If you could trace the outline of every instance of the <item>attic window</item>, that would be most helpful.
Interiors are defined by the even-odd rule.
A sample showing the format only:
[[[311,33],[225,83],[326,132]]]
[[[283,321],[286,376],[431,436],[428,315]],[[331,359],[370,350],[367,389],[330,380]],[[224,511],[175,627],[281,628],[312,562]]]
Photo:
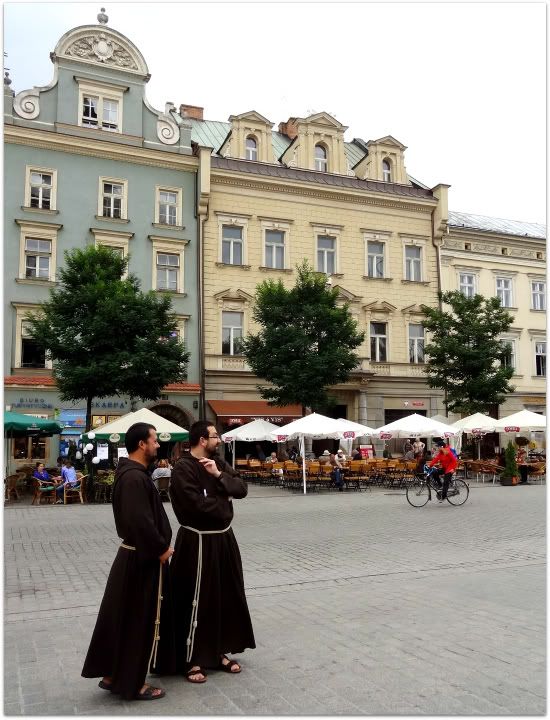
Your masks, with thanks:
[[[536,259],[539,260],[543,260],[544,258],[543,253],[541,252],[536,252]]]
[[[327,151],[323,145],[319,144],[315,146],[315,170],[323,172],[327,172],[328,166],[327,155]]]
[[[389,161],[387,160],[383,160],[382,165],[383,177],[383,181],[386,182],[391,182],[392,178],[391,177],[391,166]]]
[[[246,139],[246,159],[248,160],[257,161],[258,157],[258,152],[257,143],[256,139],[252,136],[248,136]]]
[[[504,255],[508,255],[509,253],[508,248],[504,247],[502,247],[501,250],[501,254]]]
[[[471,249],[471,243],[466,243],[465,241],[464,246],[464,250],[470,251]]]

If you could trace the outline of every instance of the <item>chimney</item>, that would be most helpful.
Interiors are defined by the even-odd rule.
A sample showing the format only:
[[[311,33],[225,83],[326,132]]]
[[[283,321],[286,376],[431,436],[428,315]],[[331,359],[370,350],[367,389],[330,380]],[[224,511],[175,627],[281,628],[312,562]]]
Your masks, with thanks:
[[[201,120],[205,119],[203,117],[204,108],[202,107],[184,104],[181,104],[180,107],[179,112],[182,118],[191,118]]]
[[[285,135],[292,140],[298,135],[298,129],[296,121],[296,118],[289,118],[288,122],[281,122],[278,129],[280,133]]]

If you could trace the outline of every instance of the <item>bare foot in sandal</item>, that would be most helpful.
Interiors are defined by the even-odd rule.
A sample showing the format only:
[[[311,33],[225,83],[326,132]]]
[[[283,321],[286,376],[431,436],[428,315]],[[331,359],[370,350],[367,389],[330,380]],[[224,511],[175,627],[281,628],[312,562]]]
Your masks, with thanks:
[[[206,682],[207,674],[198,666],[193,666],[186,672],[186,676],[189,682],[200,684]]]
[[[229,659],[226,655],[221,655],[220,668],[226,672],[231,672],[229,673],[237,674],[241,672],[241,667],[237,661]]]
[[[161,688],[156,687],[144,684],[138,694],[136,699],[143,700],[150,700],[159,699],[165,696],[165,691]]]

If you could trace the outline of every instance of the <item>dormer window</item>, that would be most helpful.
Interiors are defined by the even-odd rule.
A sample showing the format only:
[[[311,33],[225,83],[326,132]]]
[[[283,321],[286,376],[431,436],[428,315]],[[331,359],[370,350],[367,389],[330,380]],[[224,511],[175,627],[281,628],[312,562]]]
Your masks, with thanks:
[[[323,172],[327,172],[328,168],[327,151],[323,145],[319,144],[315,146],[315,170]]]
[[[93,83],[77,78],[79,86],[79,99],[78,124],[83,127],[117,133],[122,133],[122,112],[124,88],[105,83]]]
[[[385,182],[391,182],[391,166],[389,161],[387,160],[383,160],[382,164],[383,180]]]
[[[248,136],[246,139],[246,159],[248,160],[257,161],[258,157],[258,148],[256,139],[252,136]]]

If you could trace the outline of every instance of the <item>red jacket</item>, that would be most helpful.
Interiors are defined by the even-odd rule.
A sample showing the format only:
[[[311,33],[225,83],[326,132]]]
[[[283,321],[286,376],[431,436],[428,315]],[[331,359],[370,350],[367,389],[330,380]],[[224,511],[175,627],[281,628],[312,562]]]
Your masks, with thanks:
[[[430,467],[436,464],[436,463],[440,463],[444,474],[450,473],[457,469],[458,463],[457,459],[454,455],[450,450],[446,453],[441,450],[433,459],[429,464]]]

